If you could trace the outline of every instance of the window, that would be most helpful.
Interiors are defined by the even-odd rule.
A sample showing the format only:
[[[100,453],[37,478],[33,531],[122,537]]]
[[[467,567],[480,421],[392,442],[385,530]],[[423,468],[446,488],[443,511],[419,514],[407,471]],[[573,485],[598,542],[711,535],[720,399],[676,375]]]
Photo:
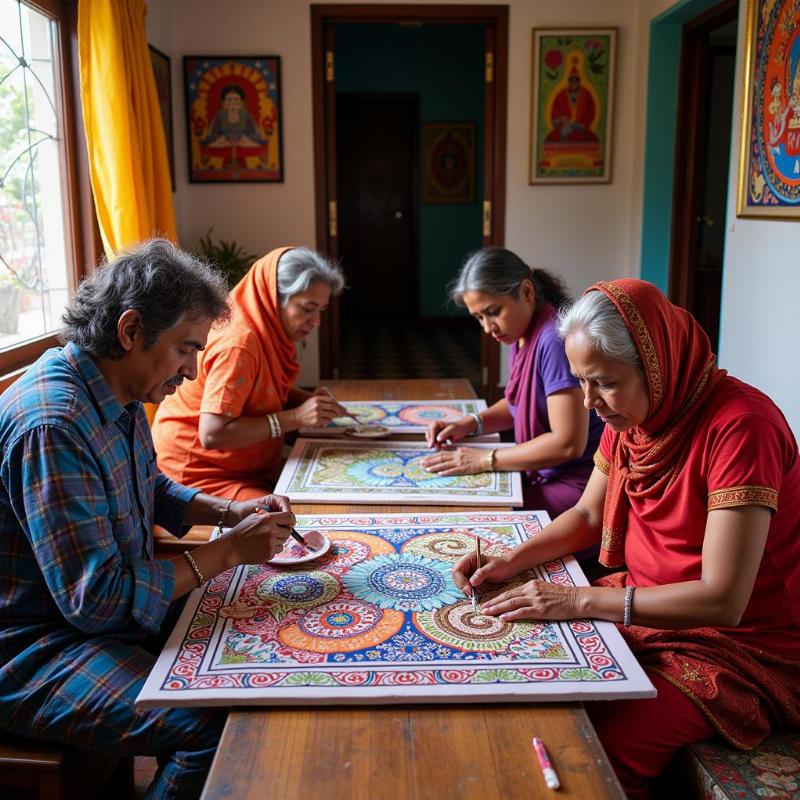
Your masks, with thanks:
[[[68,80],[69,58],[64,58],[63,43],[68,40],[63,29],[67,22],[66,3],[46,2],[34,4],[17,0],[0,0],[0,373],[34,360],[40,351],[54,343],[53,334],[61,325],[61,316],[77,280],[76,211],[71,201],[75,170],[70,162],[71,118],[66,98],[71,96]]]

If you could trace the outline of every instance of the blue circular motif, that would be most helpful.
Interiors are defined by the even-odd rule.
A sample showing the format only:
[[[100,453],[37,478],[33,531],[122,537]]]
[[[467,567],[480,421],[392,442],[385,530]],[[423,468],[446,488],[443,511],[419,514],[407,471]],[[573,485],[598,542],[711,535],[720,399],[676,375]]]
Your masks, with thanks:
[[[325,617],[325,622],[332,627],[341,628],[345,627],[353,623],[354,617],[348,613],[339,611],[330,614]]]
[[[297,602],[308,602],[321,597],[325,594],[325,588],[321,581],[309,575],[298,574],[284,577],[276,581],[271,588],[274,593],[285,599]]]
[[[456,476],[445,477],[425,470],[419,464],[420,460],[430,454],[428,451],[409,451],[404,453],[394,452],[373,458],[356,461],[346,467],[346,471],[349,477],[359,485],[374,487],[416,488],[422,486],[429,488],[443,488],[455,482]]]
[[[463,595],[452,583],[449,563],[410,553],[396,553],[381,555],[353,566],[342,578],[343,584],[354,596],[385,609],[408,611],[433,610],[463,599]]]

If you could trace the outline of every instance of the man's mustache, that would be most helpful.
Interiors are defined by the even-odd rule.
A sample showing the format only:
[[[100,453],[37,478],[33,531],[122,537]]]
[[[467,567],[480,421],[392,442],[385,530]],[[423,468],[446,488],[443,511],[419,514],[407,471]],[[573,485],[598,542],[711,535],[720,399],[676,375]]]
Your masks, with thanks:
[[[172,387],[177,387],[181,385],[184,380],[183,376],[177,375],[172,378],[166,381],[165,385]]]

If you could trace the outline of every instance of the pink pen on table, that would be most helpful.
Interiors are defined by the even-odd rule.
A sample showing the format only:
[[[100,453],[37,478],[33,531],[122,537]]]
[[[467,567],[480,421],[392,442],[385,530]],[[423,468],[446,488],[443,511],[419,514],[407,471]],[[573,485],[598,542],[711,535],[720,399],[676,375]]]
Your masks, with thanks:
[[[537,737],[533,737],[532,742],[539,764],[542,770],[545,782],[549,789],[555,790],[560,787],[560,782],[558,777],[550,762],[545,746],[542,740]]]

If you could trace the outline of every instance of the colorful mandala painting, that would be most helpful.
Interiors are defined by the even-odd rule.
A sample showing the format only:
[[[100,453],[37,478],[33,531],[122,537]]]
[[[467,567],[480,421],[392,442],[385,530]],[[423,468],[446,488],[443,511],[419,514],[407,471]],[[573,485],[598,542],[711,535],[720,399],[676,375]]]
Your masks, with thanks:
[[[322,531],[333,545],[317,562],[296,567],[248,566],[230,570],[194,592],[137,701],[140,706],[434,702],[600,699],[655,696],[654,690],[613,624],[586,620],[557,623],[533,621],[510,623],[474,612],[470,601],[454,586],[450,573],[454,561],[473,548],[477,536],[486,555],[499,554],[534,535],[549,521],[543,512],[483,512],[442,514],[298,516],[297,529]],[[577,562],[570,558],[548,562],[515,579],[512,585],[534,578],[564,585],[587,584]],[[508,587],[487,588],[481,600]]]
[[[343,406],[363,424],[378,424],[387,428],[393,433],[401,434],[423,434],[430,423],[437,421],[452,422],[469,413],[477,413],[486,409],[486,401],[479,399],[473,400],[450,400],[432,401],[428,400],[395,402],[381,401],[342,402]],[[354,422],[350,417],[340,417],[332,420],[328,426],[321,428],[304,428],[299,431],[299,436],[329,436],[353,426]]]
[[[471,475],[443,477],[425,470],[419,463],[433,452],[417,442],[358,442],[346,443],[338,440],[300,439],[296,441],[275,488],[275,493],[287,495],[293,502],[367,503],[404,503],[460,505],[489,505],[518,506],[522,504],[521,478],[518,472],[488,472]],[[513,446],[509,444],[470,443],[470,446],[488,449]]]

